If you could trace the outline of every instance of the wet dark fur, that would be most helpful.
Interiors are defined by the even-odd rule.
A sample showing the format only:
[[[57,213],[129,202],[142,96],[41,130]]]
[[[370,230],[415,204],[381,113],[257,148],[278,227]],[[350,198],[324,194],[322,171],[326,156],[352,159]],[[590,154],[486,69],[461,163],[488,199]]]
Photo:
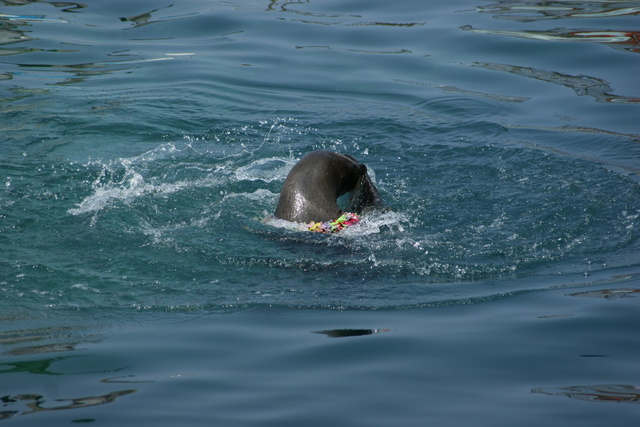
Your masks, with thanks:
[[[277,218],[303,223],[336,220],[343,211],[337,204],[337,199],[344,194],[352,192],[344,211],[359,213],[370,207],[381,207],[383,203],[375,186],[368,175],[366,165],[360,163],[354,158],[350,156],[322,150],[307,153],[292,169],[285,180],[275,212]]]

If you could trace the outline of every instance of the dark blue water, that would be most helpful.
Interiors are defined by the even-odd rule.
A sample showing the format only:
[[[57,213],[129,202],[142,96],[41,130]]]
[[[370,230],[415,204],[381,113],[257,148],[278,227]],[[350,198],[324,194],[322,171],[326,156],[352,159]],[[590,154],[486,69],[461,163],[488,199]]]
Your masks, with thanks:
[[[233,426],[634,425],[640,415],[640,341],[640,171],[639,2],[534,2],[232,1],[40,2],[0,1],[0,420],[14,425],[148,425]],[[366,215],[361,223],[337,235],[326,236],[275,227],[268,222],[287,172],[302,155],[317,148],[348,153],[367,165],[390,211]]]

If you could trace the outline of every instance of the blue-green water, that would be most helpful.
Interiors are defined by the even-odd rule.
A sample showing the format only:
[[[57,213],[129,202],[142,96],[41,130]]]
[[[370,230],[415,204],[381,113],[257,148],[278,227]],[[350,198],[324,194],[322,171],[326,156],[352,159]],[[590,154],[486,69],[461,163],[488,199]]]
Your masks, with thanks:
[[[640,340],[640,114],[638,1],[543,2],[525,1],[185,1],[175,4],[152,1],[68,2],[0,1],[0,421],[18,425],[287,426],[561,425],[566,426],[634,425],[640,415]],[[364,216],[363,222],[338,235],[324,236],[276,228],[262,221],[272,213],[286,173],[304,153],[319,148],[348,153],[367,165],[391,211]]]

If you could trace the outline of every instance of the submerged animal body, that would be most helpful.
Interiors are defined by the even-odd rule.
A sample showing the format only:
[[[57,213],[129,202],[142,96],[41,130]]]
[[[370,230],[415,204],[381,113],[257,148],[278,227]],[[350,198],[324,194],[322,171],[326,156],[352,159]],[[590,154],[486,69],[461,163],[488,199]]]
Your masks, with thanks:
[[[382,207],[382,201],[375,186],[368,175],[366,165],[360,163],[353,157],[338,153],[320,150],[307,153],[292,169],[285,180],[275,212],[276,217],[285,220],[304,223],[329,221],[334,220],[342,215],[343,211],[337,203],[337,199],[346,193],[352,192],[345,211],[360,212],[369,207]]]

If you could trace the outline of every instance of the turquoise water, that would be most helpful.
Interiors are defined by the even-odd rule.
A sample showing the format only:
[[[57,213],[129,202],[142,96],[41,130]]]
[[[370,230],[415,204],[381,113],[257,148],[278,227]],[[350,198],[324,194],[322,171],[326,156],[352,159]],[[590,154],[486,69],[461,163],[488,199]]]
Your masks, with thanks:
[[[640,276],[640,88],[637,84],[640,2],[419,1],[185,1],[175,4],[150,1],[0,2],[0,420],[16,425],[211,425],[234,426],[633,425],[639,417],[640,379],[637,373]],[[390,211],[365,216],[360,224],[333,236],[290,231],[263,222],[273,212],[284,177],[298,158],[316,148],[348,153],[367,165]]]

